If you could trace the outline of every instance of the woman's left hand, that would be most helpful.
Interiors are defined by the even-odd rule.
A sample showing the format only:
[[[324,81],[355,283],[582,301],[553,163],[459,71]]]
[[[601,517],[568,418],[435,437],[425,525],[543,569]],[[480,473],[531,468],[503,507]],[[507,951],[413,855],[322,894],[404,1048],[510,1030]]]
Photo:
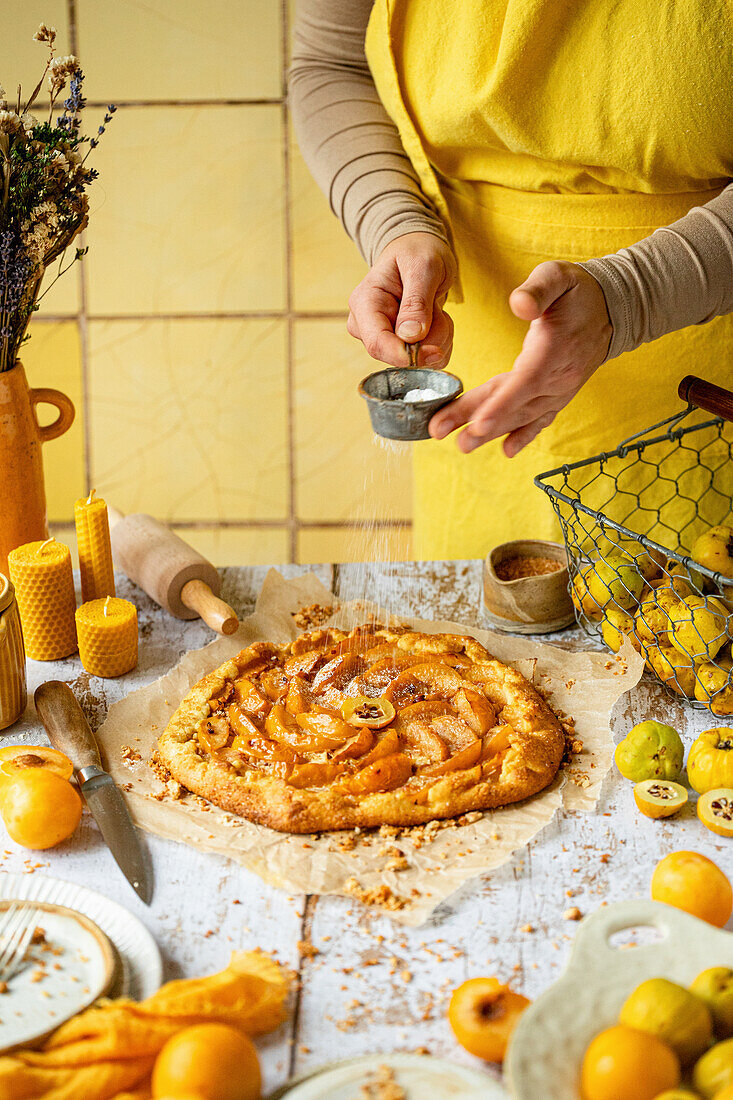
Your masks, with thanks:
[[[604,360],[609,348],[612,330],[603,292],[594,278],[576,263],[551,261],[539,264],[524,283],[511,293],[508,303],[516,316],[530,322],[521,353],[510,370],[467,392],[431,418],[430,431],[433,438],[442,439],[461,426],[466,425],[455,441],[461,451],[468,453],[490,440],[506,435],[503,446],[507,457],[513,457],[537,436],[571,400]]]

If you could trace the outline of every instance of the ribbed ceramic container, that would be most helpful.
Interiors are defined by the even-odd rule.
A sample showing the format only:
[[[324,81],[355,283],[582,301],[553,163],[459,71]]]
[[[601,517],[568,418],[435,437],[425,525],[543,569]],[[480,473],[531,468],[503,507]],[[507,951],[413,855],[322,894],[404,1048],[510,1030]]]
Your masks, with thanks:
[[[4,575],[0,573],[0,730],[5,729],[17,721],[25,710],[27,700],[26,687],[26,665],[25,652],[19,614],[13,586]]]

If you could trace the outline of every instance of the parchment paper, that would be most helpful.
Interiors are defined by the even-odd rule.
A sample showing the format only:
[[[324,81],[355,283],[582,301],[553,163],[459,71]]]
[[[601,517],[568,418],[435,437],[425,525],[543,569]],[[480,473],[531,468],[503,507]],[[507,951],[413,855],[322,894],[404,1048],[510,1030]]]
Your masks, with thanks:
[[[570,653],[534,640],[489,632],[450,622],[406,621],[420,631],[462,633],[474,636],[502,661],[510,662],[547,694],[554,709],[575,718],[575,737],[583,743],[583,751],[564,766],[554,784],[524,804],[483,813],[478,821],[436,829],[426,825],[392,836],[377,832],[290,836],[232,816],[188,793],[176,800],[176,784],[165,786],[148,764],[157,739],[185,693],[201,677],[256,640],[287,641],[299,634],[291,613],[311,604],[338,606],[336,598],[311,574],[288,581],[272,569],[265,581],[253,615],[243,620],[236,635],[219,638],[201,650],[189,652],[170,673],[112,706],[98,736],[109,771],[125,793],[134,820],[144,829],[236,860],[269,882],[292,893],[347,893],[382,906],[396,922],[419,926],[439,903],[470,878],[500,866],[550,822],[558,808],[593,812],[614,750],[608,722],[616,700],[639,681],[644,663],[627,642],[619,655],[591,652]],[[348,625],[370,619],[363,605],[340,605],[333,620]],[[388,869],[396,863],[408,863],[404,869]]]

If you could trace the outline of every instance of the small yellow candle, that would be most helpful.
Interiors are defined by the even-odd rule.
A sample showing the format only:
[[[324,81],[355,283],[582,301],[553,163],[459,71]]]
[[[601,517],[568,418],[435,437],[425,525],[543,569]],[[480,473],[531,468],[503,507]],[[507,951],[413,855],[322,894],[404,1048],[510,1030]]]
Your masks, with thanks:
[[[138,658],[138,627],[136,607],[129,601],[119,598],[109,596],[84,603],[76,610],[76,624],[78,636],[80,657],[84,668],[90,674],[106,678],[116,677],[130,671],[136,666]]]
[[[115,596],[114,575],[107,506],[104,500],[95,497],[95,490],[92,489],[88,497],[75,502],[75,520],[83,602],[92,601],[109,595]]]
[[[10,578],[15,588],[26,652],[31,659],[46,661],[60,659],[76,652],[77,644],[74,615],[76,606],[70,549],[52,537],[44,542],[38,541],[25,544],[11,551],[8,556]]]

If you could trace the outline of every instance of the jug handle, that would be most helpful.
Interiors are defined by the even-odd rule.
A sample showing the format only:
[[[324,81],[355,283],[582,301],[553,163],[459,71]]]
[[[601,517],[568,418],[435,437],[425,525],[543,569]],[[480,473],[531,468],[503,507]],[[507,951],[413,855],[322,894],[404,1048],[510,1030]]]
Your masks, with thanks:
[[[58,437],[65,433],[72,426],[75,416],[75,408],[71,399],[58,390],[50,388],[32,388],[30,392],[30,397],[39,430],[41,441],[45,442]],[[42,426],[37,422],[36,407],[40,403],[50,404],[58,410],[58,416],[51,424]]]

